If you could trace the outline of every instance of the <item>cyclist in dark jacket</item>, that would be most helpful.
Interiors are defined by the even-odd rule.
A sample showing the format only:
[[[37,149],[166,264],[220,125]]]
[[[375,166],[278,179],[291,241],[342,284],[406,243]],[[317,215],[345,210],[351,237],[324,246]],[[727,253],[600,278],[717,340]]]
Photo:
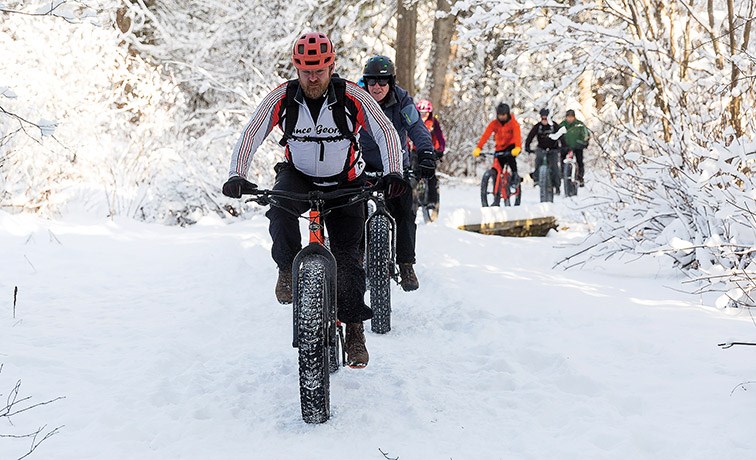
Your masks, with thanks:
[[[424,177],[432,177],[435,173],[435,155],[430,134],[422,120],[411,96],[395,82],[395,68],[393,62],[386,56],[375,56],[368,59],[363,71],[363,80],[370,95],[375,99],[398,133],[404,150],[403,165],[405,169],[410,167],[408,136],[417,149],[420,174]],[[401,286],[406,292],[420,288],[413,266],[416,261],[415,252],[416,232],[415,215],[411,193],[387,201],[387,207],[396,221],[397,229],[397,262],[400,268]],[[373,137],[363,129],[360,133],[360,144],[364,158],[367,164],[367,171],[382,171],[380,151]]]
[[[549,120],[549,110],[545,108],[540,110],[540,121],[534,125],[527,136],[524,144],[526,152],[533,153],[531,146],[533,139],[537,140],[535,171],[529,174],[537,186],[537,172],[543,161],[543,156],[553,151],[560,151],[562,142],[560,139],[552,139],[552,136],[559,130],[559,125],[555,122]],[[549,168],[552,174],[552,182],[555,186],[557,194],[559,193],[560,175],[559,165],[557,156],[559,152],[548,155]]]

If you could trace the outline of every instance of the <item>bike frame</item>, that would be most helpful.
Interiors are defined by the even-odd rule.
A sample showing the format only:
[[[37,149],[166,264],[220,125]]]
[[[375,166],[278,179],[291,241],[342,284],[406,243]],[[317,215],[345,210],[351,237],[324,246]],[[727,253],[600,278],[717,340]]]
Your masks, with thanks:
[[[512,174],[509,165],[503,165],[497,160],[498,155],[495,153],[490,153],[486,152],[481,154],[485,156],[493,156],[493,167],[497,172],[494,185],[494,194],[498,194],[503,199],[507,199],[515,196],[520,193],[519,188],[515,193],[511,193],[508,187],[500,187],[506,177],[507,183],[511,183]]]
[[[301,262],[304,258],[311,255],[317,255],[324,260],[333,297],[331,303],[329,316],[335,319],[337,311],[336,296],[336,260],[332,253],[325,245],[325,228],[323,222],[323,218],[330,210],[350,205],[368,199],[375,188],[371,186],[357,189],[345,189],[326,192],[317,190],[306,193],[297,193],[282,191],[257,189],[245,191],[245,194],[254,195],[258,204],[275,206],[300,218],[300,214],[290,209],[281,203],[282,199],[309,203],[310,207],[308,218],[309,244],[300,250],[295,257],[292,266],[292,279],[297,281]],[[298,322],[299,311],[297,302],[298,294],[298,283],[294,282],[292,286],[293,292],[293,330],[292,347],[298,348],[299,327]],[[326,201],[340,198],[347,199],[345,203],[324,209],[324,205]],[[336,322],[332,326],[336,328]],[[335,333],[331,336],[335,338]]]

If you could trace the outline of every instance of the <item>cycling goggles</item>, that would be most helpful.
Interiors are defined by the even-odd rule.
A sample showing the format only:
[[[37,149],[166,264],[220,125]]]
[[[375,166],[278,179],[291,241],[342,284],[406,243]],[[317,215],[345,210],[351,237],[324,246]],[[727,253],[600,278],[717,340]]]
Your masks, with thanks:
[[[389,84],[389,80],[384,78],[366,78],[365,82],[367,86],[373,86],[377,84],[382,87],[384,87],[388,85]]]

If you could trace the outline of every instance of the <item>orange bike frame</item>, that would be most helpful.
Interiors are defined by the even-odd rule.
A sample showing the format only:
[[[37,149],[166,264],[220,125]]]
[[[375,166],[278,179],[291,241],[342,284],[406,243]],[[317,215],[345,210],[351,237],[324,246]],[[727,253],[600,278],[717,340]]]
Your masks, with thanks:
[[[505,173],[512,175],[507,171],[505,172],[504,168],[495,156],[493,162],[493,167],[497,172],[495,179],[494,194],[500,196],[505,199],[512,196],[507,188],[508,187],[501,188],[502,177],[503,177]]]
[[[316,243],[321,245],[325,245],[325,239],[321,213],[316,210],[310,210],[308,218],[309,224],[309,243]]]

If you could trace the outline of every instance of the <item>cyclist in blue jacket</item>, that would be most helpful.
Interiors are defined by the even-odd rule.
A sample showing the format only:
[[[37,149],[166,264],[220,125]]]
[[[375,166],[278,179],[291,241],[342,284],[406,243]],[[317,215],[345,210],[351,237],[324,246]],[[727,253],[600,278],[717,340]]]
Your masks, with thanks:
[[[418,153],[418,163],[420,176],[431,178],[435,173],[436,157],[433,148],[432,138],[421,117],[412,98],[407,91],[396,84],[396,75],[394,63],[387,56],[373,56],[367,61],[363,70],[363,82],[368,93],[375,99],[398,133],[403,147],[403,167],[407,170],[410,166],[408,139],[414,144]],[[399,266],[401,279],[400,284],[404,291],[412,291],[419,288],[419,282],[413,267],[416,261],[415,247],[416,239],[415,215],[411,193],[387,200],[387,207],[397,223],[397,262]],[[360,133],[360,145],[366,164],[366,171],[382,171],[381,155],[379,147],[370,133],[362,129]]]

